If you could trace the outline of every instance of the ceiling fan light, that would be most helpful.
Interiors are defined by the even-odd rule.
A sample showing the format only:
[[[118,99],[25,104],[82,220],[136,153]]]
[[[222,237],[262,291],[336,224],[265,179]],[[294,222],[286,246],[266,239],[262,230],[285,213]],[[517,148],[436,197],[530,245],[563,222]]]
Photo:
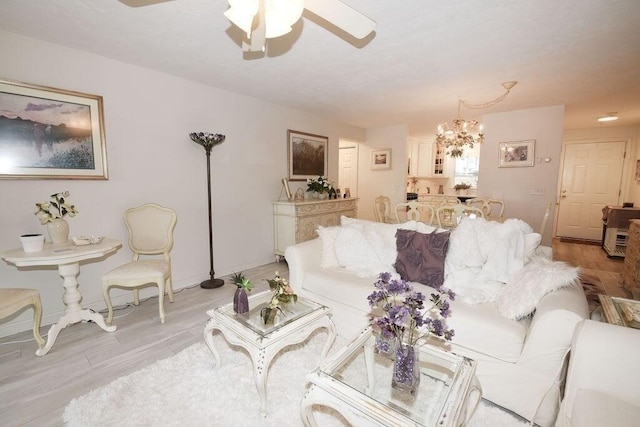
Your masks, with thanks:
[[[303,0],[264,0],[265,4],[265,21],[266,25],[265,38],[276,38],[288,33],[292,30],[292,26],[301,18],[304,8]]]
[[[244,31],[249,37],[252,30],[252,25],[254,17],[258,12],[259,8],[259,0],[228,0],[230,7],[224,14],[230,21]]]

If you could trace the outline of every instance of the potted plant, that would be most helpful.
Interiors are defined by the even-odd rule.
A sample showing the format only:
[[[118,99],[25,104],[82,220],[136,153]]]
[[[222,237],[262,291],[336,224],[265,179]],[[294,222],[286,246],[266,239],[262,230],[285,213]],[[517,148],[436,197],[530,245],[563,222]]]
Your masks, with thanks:
[[[462,183],[455,184],[453,188],[458,194],[465,194],[467,190],[471,188],[471,184],[466,182],[460,182]]]
[[[232,277],[233,282],[237,287],[236,291],[234,295],[234,311],[239,314],[245,313],[249,311],[248,297],[246,292],[249,291],[250,292],[253,287],[251,281],[244,276],[243,271],[238,273],[234,273]]]
[[[307,191],[312,192],[313,197],[322,199],[326,198],[330,194],[335,193],[333,183],[323,176],[319,176],[316,178],[307,178]]]
[[[280,276],[278,272],[276,271],[273,279],[266,279],[269,284],[270,289],[274,292],[270,301],[269,305],[261,310],[261,316],[265,325],[271,325],[273,324],[278,313],[282,313],[282,309],[280,308],[280,304],[286,304],[297,301],[297,295],[296,295],[286,279]]]
[[[49,201],[41,203],[36,203],[36,209],[35,213],[40,221],[42,225],[47,225],[47,229],[51,242],[55,244],[67,242],[69,234],[69,228],[68,224],[64,218],[66,216],[74,217],[78,212],[74,205],[67,203],[67,199],[70,195],[69,191],[65,191],[56,194],[52,194]]]

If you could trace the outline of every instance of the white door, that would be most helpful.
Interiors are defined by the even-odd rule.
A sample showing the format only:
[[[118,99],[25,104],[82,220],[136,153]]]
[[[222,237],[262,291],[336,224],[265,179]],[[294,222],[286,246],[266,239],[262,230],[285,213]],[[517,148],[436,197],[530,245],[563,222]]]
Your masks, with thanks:
[[[592,240],[602,240],[602,208],[606,205],[619,205],[621,192],[622,174],[625,152],[625,142],[620,140],[615,142],[571,143],[565,145],[563,162],[562,183],[560,194],[556,236]]]
[[[338,186],[343,195],[347,188],[349,189],[351,197],[357,197],[358,191],[358,148],[357,144],[349,144],[339,148],[339,173]]]

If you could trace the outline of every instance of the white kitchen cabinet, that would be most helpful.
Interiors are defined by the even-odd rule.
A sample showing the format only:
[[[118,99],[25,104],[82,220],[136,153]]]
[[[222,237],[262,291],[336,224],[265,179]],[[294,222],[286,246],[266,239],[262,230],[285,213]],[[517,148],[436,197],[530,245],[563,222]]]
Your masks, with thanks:
[[[340,219],[342,215],[355,218],[357,214],[357,198],[348,198],[344,199],[335,199],[295,201],[273,201],[274,241],[274,252],[277,257],[283,256],[286,247],[298,243],[318,238],[316,231],[319,224],[326,227],[340,225]]]
[[[448,178],[452,175],[453,167],[454,167],[450,157],[445,154],[445,149],[440,147],[433,141],[413,141],[411,149],[411,155],[409,176],[431,178]]]

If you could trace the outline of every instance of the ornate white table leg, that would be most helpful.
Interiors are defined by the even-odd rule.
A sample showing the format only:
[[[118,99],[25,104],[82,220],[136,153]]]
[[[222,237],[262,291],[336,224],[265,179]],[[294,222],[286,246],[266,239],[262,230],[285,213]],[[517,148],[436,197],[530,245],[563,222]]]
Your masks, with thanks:
[[[327,331],[328,337],[322,352],[320,364],[324,364],[327,355],[336,338],[335,324],[333,322],[328,316],[324,316],[321,320],[318,326],[318,328],[324,327]]]
[[[477,407],[480,402],[482,395],[482,390],[481,385],[478,379],[474,376],[472,381],[470,387],[466,403],[465,412],[466,410],[465,419],[465,425],[467,424],[475,411]]]
[[[308,427],[317,427],[317,424],[313,415],[313,407],[314,401],[313,397],[316,388],[315,384],[311,384],[311,385],[303,397],[301,403],[300,414],[304,425]]]
[[[214,358],[214,366],[217,367],[221,366],[221,359],[219,354],[214,344],[212,331],[215,329],[219,329],[214,319],[212,317],[207,323],[204,330],[204,336],[205,342],[207,346],[212,354]]]
[[[374,366],[374,345],[365,345],[363,350],[364,352],[364,357],[365,367],[367,374],[367,384],[366,393],[369,393],[375,387]]]
[[[58,267],[59,274],[63,277],[63,284],[65,291],[63,297],[63,301],[65,305],[65,314],[55,323],[50,328],[47,337],[47,341],[44,347],[35,352],[38,356],[42,356],[48,353],[55,342],[60,331],[70,325],[84,321],[92,321],[106,331],[111,332],[116,330],[116,326],[107,326],[102,316],[90,309],[83,309],[80,303],[82,299],[82,295],[79,290],[79,284],[77,279],[80,269],[79,261],[75,263],[60,265]]]

